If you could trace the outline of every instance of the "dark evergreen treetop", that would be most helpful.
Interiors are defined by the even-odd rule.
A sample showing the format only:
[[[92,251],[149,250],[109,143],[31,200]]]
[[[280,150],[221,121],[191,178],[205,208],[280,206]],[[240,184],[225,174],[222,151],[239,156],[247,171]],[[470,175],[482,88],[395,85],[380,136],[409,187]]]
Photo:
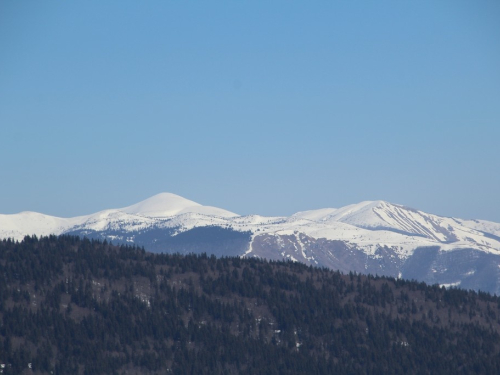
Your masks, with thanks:
[[[8,240],[0,241],[0,360],[6,374],[33,373],[76,374],[140,374],[144,373],[205,374],[500,374],[500,298],[484,293],[442,288],[412,281],[354,274],[348,275],[291,262],[267,262],[259,259],[219,258],[202,255],[179,255],[151,254],[142,249],[70,236],[27,237],[20,243]]]

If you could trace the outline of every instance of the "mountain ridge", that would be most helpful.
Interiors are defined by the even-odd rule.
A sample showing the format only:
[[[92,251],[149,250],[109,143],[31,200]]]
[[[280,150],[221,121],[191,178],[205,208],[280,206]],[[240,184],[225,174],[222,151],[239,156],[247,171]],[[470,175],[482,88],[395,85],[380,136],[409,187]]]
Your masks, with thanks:
[[[123,208],[102,210],[93,214],[68,218],[62,218],[29,211],[8,215],[0,215],[0,238],[22,239],[26,235],[34,235],[63,234],[75,228],[97,230],[109,228],[125,227],[129,229],[143,229],[156,225],[163,227],[177,227],[179,231],[188,230],[198,226],[214,225],[229,226],[236,230],[249,230],[253,232],[278,233],[286,233],[290,231],[301,231],[315,238],[338,239],[347,240],[356,238],[360,242],[399,242],[422,243],[421,245],[439,244],[445,248],[450,243],[454,247],[472,247],[482,251],[500,252],[500,244],[495,237],[500,237],[500,224],[481,220],[466,220],[429,214],[419,210],[381,200],[373,201],[366,201],[338,208],[328,208],[298,212],[290,216],[269,217],[257,215],[240,215],[217,207],[205,206],[171,193],[160,193],[137,203]],[[375,232],[384,232],[382,237]]]
[[[439,216],[385,201],[366,201],[338,208],[329,208],[299,212],[289,216],[268,217],[257,215],[242,216],[220,208],[205,206],[172,193],[162,193],[124,208],[103,210],[93,214],[71,218],[59,218],[37,213],[24,212],[12,215],[0,215],[0,237],[20,240],[26,235],[70,234],[141,246],[154,252],[209,253],[220,255],[227,254],[278,260],[285,259],[328,268],[398,277],[417,276],[419,280],[446,285],[458,285],[500,293],[500,224],[481,220],[468,220]],[[418,275],[408,268],[408,263],[420,270]],[[425,267],[414,264],[417,258]]]

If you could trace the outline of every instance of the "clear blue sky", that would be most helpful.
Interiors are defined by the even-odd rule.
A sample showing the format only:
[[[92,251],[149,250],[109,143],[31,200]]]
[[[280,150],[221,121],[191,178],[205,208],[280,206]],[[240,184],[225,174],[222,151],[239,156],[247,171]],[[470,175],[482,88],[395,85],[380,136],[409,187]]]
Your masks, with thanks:
[[[287,215],[302,210],[345,205],[378,198],[446,216],[486,219],[500,222],[500,1],[101,1],[2,1],[0,8],[0,214],[31,210],[59,216],[73,216],[132,204],[164,191],[242,214]]]

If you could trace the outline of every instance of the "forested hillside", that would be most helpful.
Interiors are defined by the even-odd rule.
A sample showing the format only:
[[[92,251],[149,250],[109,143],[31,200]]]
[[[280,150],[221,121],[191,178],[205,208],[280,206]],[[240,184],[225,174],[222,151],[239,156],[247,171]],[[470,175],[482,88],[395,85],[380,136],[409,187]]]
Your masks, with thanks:
[[[27,237],[20,243],[9,240],[0,241],[0,363],[4,374],[35,373],[84,374],[287,374],[500,374],[500,298],[488,294],[441,288],[410,281],[335,272],[291,262],[268,262],[256,259],[220,258],[213,256],[152,254],[140,249],[70,236]]]

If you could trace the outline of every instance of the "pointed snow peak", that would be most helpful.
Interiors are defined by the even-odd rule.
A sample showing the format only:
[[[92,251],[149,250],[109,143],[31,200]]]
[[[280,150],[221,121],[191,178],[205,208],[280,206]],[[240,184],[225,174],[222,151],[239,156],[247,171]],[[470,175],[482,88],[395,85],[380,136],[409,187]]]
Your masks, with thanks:
[[[161,193],[133,205],[120,209],[120,211],[130,214],[147,217],[171,217],[177,215],[188,213],[196,213],[206,215],[220,216],[227,217],[238,216],[235,214],[225,210],[214,207],[204,206],[175,194],[169,193]]]

